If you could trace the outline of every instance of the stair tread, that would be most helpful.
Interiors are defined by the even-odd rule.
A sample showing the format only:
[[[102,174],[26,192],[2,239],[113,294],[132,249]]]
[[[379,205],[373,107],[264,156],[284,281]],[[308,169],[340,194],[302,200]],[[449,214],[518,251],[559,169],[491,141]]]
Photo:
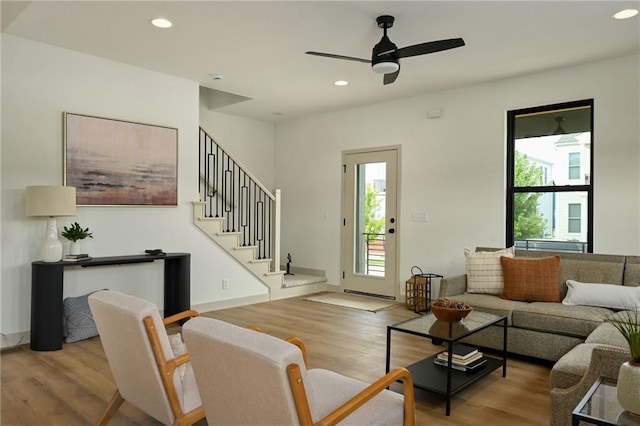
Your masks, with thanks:
[[[257,263],[270,262],[274,259],[254,259],[250,260],[250,263]]]
[[[226,219],[222,217],[203,217],[204,209],[198,206],[207,204],[201,201],[195,201],[192,205],[197,206],[194,211],[196,226],[205,232],[209,237],[215,241],[231,255],[241,262],[245,267],[263,282],[269,289],[271,295],[274,290],[280,290],[285,287],[282,287],[284,272],[282,271],[271,272],[271,264],[274,259],[255,259],[256,256],[262,254],[262,250],[259,251],[259,246],[255,245],[240,245],[243,241],[243,231],[226,231],[222,229],[227,227]],[[226,238],[227,236],[237,237],[237,240]],[[246,251],[253,250],[253,253]]]

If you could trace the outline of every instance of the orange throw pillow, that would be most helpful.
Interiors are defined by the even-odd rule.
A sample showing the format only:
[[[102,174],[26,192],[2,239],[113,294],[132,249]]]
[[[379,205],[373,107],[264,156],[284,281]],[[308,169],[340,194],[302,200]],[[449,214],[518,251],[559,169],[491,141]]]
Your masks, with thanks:
[[[560,256],[551,256],[553,257],[535,258],[517,258],[501,257],[501,262],[503,270],[504,284],[502,297],[505,299],[529,302],[537,301],[548,302],[560,302],[559,281],[559,272]]]

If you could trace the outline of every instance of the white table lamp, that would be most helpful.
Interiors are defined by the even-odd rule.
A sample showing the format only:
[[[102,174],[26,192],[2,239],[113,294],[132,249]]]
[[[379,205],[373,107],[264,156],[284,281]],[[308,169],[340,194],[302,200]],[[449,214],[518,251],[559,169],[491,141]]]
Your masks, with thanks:
[[[26,210],[27,216],[44,217],[48,217],[47,228],[44,238],[41,243],[40,248],[40,256],[42,261],[47,262],[59,262],[62,258],[62,244],[58,238],[58,234],[56,217],[69,216],[75,216],[76,212],[76,188],[65,186],[30,186],[26,188]]]

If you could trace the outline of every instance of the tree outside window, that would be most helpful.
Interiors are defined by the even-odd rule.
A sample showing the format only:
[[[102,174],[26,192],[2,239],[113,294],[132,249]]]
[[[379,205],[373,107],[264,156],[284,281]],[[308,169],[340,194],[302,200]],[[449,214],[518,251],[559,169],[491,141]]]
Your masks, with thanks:
[[[380,212],[381,208],[381,201],[379,200],[372,184],[366,184],[365,211],[365,218],[364,231],[367,235],[368,242],[379,238],[377,234],[383,234],[384,232],[385,221],[384,212]]]
[[[514,235],[515,239],[543,238],[544,234],[544,230],[546,226],[546,221],[538,209],[539,199],[544,194],[537,192],[529,192],[515,194],[514,205]],[[540,185],[543,177],[543,170],[536,164],[530,161],[527,155],[517,152],[516,153],[515,176],[516,186],[525,187]]]

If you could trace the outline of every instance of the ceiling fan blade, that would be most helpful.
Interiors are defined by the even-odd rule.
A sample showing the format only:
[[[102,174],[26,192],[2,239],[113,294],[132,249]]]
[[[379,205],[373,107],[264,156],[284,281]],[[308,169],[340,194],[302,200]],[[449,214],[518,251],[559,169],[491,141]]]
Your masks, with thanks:
[[[384,74],[383,82],[385,86],[386,85],[393,83],[397,78],[400,72],[400,67],[396,72],[387,74]]]
[[[366,63],[371,63],[371,61],[367,59],[358,58],[347,56],[333,54],[318,52],[311,51],[307,51],[306,54],[323,57],[337,59],[354,61]]]
[[[395,56],[399,58],[402,58],[420,55],[428,54],[455,48],[464,46],[466,42],[461,38],[456,38],[452,39],[448,39],[428,42],[414,45],[398,49]]]

